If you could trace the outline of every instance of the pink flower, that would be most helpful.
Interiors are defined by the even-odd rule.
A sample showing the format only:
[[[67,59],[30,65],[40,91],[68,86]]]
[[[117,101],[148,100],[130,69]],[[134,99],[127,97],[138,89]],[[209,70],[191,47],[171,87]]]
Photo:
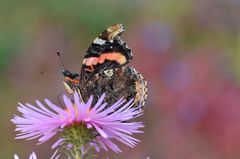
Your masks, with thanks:
[[[37,138],[39,144],[45,142],[57,134],[61,135],[64,131],[77,125],[77,128],[83,126],[89,134],[90,139],[87,144],[94,147],[98,152],[102,148],[107,151],[108,148],[116,152],[122,152],[119,148],[112,140],[117,140],[133,148],[139,141],[131,135],[137,133],[141,133],[143,132],[137,129],[144,127],[141,122],[131,122],[130,120],[139,116],[142,115],[142,111],[132,107],[133,103],[133,99],[127,102],[123,99],[121,99],[111,106],[106,108],[107,103],[102,103],[105,97],[105,93],[101,96],[96,104],[92,106],[93,97],[91,96],[86,103],[80,101],[78,93],[74,93],[74,101],[65,95],[63,95],[63,100],[66,108],[62,108],[54,104],[47,99],[45,99],[46,106],[37,100],[35,105],[27,104],[29,103],[23,104],[19,103],[18,110],[22,115],[15,115],[11,121],[16,125],[15,131],[19,132],[16,137],[16,139],[25,139],[29,140]],[[60,138],[53,144],[52,149],[63,144],[72,144],[70,140],[66,140],[66,136]]]
[[[32,152],[30,156],[29,155],[29,159],[37,159],[37,154],[36,156],[35,152]],[[61,156],[60,155],[54,156],[57,154],[58,150],[56,150],[52,157],[49,159],[57,159]],[[19,159],[18,155],[16,154],[14,154],[14,159]]]

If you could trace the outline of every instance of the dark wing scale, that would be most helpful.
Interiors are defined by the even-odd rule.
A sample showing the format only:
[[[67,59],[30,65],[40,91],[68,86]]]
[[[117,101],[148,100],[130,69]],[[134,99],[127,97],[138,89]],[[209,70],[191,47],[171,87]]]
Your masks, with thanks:
[[[105,96],[104,102],[107,102],[109,106],[110,106],[116,102],[121,98],[123,98],[127,100],[128,101],[132,99],[134,99],[134,103],[133,107],[137,107],[137,108],[141,109],[145,106],[145,102],[147,97],[147,85],[146,81],[141,74],[136,71],[133,67],[119,67],[121,68],[110,69],[99,73],[94,76],[86,83],[85,87],[81,90],[81,94],[84,101],[87,101],[92,94],[94,97],[93,105],[96,104],[96,103],[100,96],[104,93],[106,93],[106,98]]]

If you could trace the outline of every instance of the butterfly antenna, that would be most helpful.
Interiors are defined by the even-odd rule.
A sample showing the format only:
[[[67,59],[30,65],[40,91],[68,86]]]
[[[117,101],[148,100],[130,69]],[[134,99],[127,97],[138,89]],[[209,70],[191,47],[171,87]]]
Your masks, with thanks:
[[[58,56],[61,63],[63,69],[66,70],[65,66],[61,57],[61,55],[59,51],[56,52]]]
[[[52,76],[51,76],[47,73],[42,71],[39,73],[42,73],[40,74],[49,78],[52,78]]]

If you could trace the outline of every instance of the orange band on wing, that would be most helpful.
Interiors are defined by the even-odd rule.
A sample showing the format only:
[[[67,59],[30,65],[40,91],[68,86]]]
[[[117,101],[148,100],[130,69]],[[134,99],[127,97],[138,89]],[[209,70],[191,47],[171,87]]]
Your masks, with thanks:
[[[91,57],[84,59],[83,64],[87,65],[85,66],[90,66],[98,64],[100,64],[104,63],[105,60],[115,61],[122,65],[123,64],[127,63],[126,62],[126,60],[125,56],[118,52],[113,52],[109,53],[104,53],[102,54],[98,57]]]

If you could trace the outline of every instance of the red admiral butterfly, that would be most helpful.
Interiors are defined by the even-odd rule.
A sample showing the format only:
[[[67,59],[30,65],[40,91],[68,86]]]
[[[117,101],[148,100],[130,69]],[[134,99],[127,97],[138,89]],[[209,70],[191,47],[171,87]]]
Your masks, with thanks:
[[[78,91],[84,101],[87,101],[91,94],[95,97],[94,102],[96,104],[97,100],[102,93],[106,93],[105,101],[110,105],[114,103],[122,97],[128,100],[134,98],[134,107],[138,107],[140,108],[144,107],[147,96],[147,85],[145,80],[141,74],[136,71],[133,67],[123,67],[132,60],[132,54],[131,50],[124,41],[120,39],[121,34],[125,31],[122,24],[116,24],[109,27],[105,30],[93,41],[91,45],[88,49],[83,61],[80,74],[73,73],[65,69],[64,68],[62,72],[65,77],[64,86],[68,93],[73,93],[73,91]]]

